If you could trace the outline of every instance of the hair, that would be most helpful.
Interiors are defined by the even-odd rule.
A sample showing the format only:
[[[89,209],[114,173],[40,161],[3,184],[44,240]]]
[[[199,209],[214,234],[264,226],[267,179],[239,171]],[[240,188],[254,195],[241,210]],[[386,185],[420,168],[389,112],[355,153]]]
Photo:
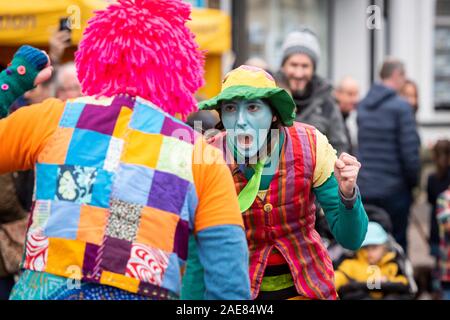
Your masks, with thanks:
[[[74,62],[67,62],[58,67],[56,72],[55,79],[56,85],[57,87],[60,86],[63,81],[63,77],[66,72],[72,72],[77,73],[77,71],[76,66]]]
[[[416,112],[419,108],[418,98],[419,94],[419,93],[417,84],[412,80],[411,79],[407,79],[402,89],[402,92],[406,86],[410,85],[414,87],[416,94],[417,102],[415,106],[414,105]]]
[[[443,177],[447,174],[448,168],[450,164],[450,140],[446,139],[442,139],[444,140],[438,140],[435,145],[434,144],[433,151],[434,161],[436,166],[437,172],[438,177]],[[444,166],[441,166],[439,160],[441,157],[444,161]]]
[[[191,6],[181,0],[119,0],[103,10],[97,11],[95,15],[89,22],[75,56],[75,61],[83,93],[92,96],[105,96],[109,97],[120,94],[139,96],[150,101],[172,115],[180,114],[183,119],[190,113],[197,110],[194,94],[204,83],[204,54],[199,50],[192,33],[185,24],[190,18]]]
[[[383,63],[381,68],[380,71],[380,78],[383,80],[390,78],[396,70],[404,71],[405,69],[404,64],[399,60],[395,58],[387,58]]]

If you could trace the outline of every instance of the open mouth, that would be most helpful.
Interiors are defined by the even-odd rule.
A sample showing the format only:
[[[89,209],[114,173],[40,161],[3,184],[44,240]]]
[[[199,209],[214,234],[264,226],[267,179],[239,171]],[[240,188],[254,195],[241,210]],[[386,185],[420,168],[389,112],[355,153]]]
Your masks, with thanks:
[[[237,140],[239,145],[244,148],[248,148],[252,145],[253,141],[253,136],[248,134],[241,134],[237,135]]]

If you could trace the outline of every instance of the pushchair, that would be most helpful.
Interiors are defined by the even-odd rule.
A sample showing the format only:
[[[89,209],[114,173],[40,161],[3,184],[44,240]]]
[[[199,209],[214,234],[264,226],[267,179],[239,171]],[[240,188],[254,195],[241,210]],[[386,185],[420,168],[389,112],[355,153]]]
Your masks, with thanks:
[[[349,276],[349,283],[340,288],[338,293],[341,300],[353,300],[372,299],[371,297],[374,292],[379,292],[383,300],[413,300],[417,292],[417,286],[413,274],[412,264],[404,252],[403,248],[397,243],[392,235],[392,224],[389,215],[384,209],[371,205],[364,205],[370,221],[379,223],[388,234],[388,250],[395,253],[395,262],[399,268],[398,273],[406,277],[408,285],[386,282],[382,284],[379,289],[369,288],[366,282],[363,283],[352,280]],[[342,262],[347,259],[355,258],[356,252],[345,249],[339,245],[332,235],[324,218],[319,216],[316,224],[316,228],[322,238],[332,260],[334,269],[337,270]]]

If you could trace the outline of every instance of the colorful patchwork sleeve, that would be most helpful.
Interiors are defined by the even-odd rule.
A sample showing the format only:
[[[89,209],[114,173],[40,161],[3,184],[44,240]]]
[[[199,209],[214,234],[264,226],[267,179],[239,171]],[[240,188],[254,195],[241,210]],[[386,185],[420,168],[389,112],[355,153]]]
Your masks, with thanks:
[[[334,165],[337,159],[336,152],[328,141],[327,137],[318,130],[316,130],[316,164],[314,172],[313,181],[313,187],[319,187],[328,180],[334,171]]]
[[[351,250],[355,250],[359,249],[366,235],[368,222],[368,218],[362,203],[358,187],[356,190],[355,198],[352,202],[353,206],[348,206],[340,194],[337,180],[333,173],[329,179],[319,187],[312,189],[323,210],[331,231],[336,240],[345,248]]]
[[[0,174],[8,172],[31,169],[37,161],[37,157],[44,147],[47,141],[57,128],[59,121],[64,109],[64,102],[56,99],[48,99],[42,103],[27,107],[22,108],[12,114],[8,117],[0,121]]]

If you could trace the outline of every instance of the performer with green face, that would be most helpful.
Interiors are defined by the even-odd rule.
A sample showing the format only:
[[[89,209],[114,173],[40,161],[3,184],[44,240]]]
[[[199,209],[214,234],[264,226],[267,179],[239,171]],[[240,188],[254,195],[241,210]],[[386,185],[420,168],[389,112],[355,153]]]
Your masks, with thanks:
[[[315,198],[321,204],[333,236],[345,248],[355,250],[361,246],[367,230],[368,219],[363,207],[356,181],[360,163],[353,156],[343,153],[338,159],[335,151],[328,142],[326,137],[312,126],[295,122],[295,103],[286,91],[276,86],[272,77],[261,69],[242,65],[228,74],[224,81],[221,93],[213,99],[202,102],[199,107],[204,110],[216,110],[220,113],[222,131],[209,142],[221,149],[233,176],[245,225],[250,256],[249,273],[253,299],[337,299],[337,293],[333,282],[334,274],[331,260],[315,228]],[[192,235],[186,272],[183,280],[182,299],[202,299],[204,295],[203,274],[195,250],[197,243],[196,238]]]

